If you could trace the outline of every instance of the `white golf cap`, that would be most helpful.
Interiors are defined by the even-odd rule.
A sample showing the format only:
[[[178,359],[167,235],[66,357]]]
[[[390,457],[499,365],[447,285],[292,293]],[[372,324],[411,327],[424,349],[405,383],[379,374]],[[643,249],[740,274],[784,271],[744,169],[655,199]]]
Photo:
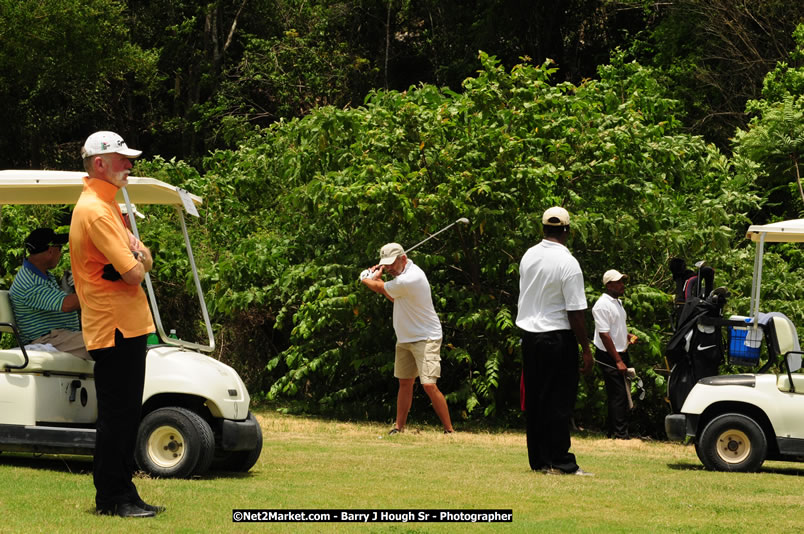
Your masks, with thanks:
[[[561,207],[552,207],[544,212],[542,219],[543,225],[552,226],[565,226],[569,225],[570,217],[568,211]]]
[[[627,275],[621,273],[616,270],[612,269],[605,272],[603,276],[603,282],[604,286],[610,282],[615,282],[627,278]]]
[[[397,243],[389,243],[380,248],[380,258],[379,265],[389,265],[393,263],[400,256],[405,254],[403,247]]]
[[[84,145],[81,150],[81,154],[82,158],[111,153],[117,153],[129,158],[138,158],[142,153],[141,151],[128,148],[122,137],[113,132],[107,131],[99,131],[90,135],[86,140]]]

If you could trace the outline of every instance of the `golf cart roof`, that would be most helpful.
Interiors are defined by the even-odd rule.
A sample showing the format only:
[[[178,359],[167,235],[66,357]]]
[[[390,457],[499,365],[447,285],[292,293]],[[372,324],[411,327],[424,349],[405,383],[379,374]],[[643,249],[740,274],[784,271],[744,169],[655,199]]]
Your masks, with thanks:
[[[750,225],[745,237],[755,242],[760,240],[761,235],[764,234],[764,242],[804,242],[804,219],[782,221],[764,225]]]
[[[83,189],[83,179],[87,174],[83,172],[40,170],[1,170],[0,175],[0,205],[7,204],[75,204]],[[127,188],[131,203],[182,205],[181,196],[177,187],[153,178],[129,177]],[[197,206],[203,202],[201,197],[184,192]],[[124,202],[122,192],[118,192],[117,198],[118,202]]]
[[[153,178],[137,177],[129,177],[127,186],[119,191],[116,198],[118,203],[126,202],[123,192],[128,194],[128,202],[132,208],[134,203],[139,205],[152,204],[172,205],[176,207],[200,306],[209,340],[207,345],[168,337],[163,327],[149,273],[145,273],[145,282],[154,322],[161,339],[164,343],[207,352],[213,351],[215,347],[213,331],[206,306],[184,218],[185,211],[195,216],[199,216],[195,206],[202,204],[202,199],[177,187]],[[69,205],[77,202],[83,190],[86,173],[82,172],[42,170],[1,170],[0,175],[0,210],[6,205]],[[139,238],[139,233],[133,213],[130,213],[131,231]]]

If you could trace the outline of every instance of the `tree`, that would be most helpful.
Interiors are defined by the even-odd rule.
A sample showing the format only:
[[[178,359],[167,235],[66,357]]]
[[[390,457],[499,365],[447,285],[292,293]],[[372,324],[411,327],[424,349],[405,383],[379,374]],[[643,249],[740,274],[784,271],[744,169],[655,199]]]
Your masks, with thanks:
[[[668,4],[659,4],[667,12],[655,30],[647,32],[648,39],[636,41],[635,50],[637,59],[658,67],[669,77],[674,93],[685,105],[691,121],[691,131],[702,134],[725,150],[730,147],[729,138],[736,128],[745,128],[748,118],[745,112],[746,102],[760,96],[763,78],[777,62],[787,61],[788,52],[795,47],[791,37],[794,28],[804,17],[804,4],[782,0],[745,0],[738,2],[727,0],[677,0]]]
[[[0,137],[0,159],[3,167],[39,167],[44,163],[70,168],[76,167],[80,147],[88,133],[100,129],[115,129],[126,135],[129,142],[136,143],[140,129],[136,126],[143,118],[139,110],[148,100],[148,94],[157,80],[154,55],[130,44],[123,3],[109,0],[55,0],[48,2],[0,0],[0,96],[5,104],[0,113],[5,132]]]
[[[277,120],[303,116],[316,107],[330,105],[341,107],[359,104],[370,87],[367,81],[376,78],[376,69],[372,69],[370,61],[356,53],[355,49],[343,40],[342,17],[338,10],[320,5],[302,3],[298,12],[282,21],[282,31],[275,36],[263,37],[248,35],[242,39],[243,50],[239,60],[226,68],[218,91],[208,103],[200,107],[202,127],[215,135],[220,135],[227,144],[234,144],[241,136],[250,134],[254,125],[266,126]],[[283,14],[291,12],[290,6],[284,6]]]
[[[790,66],[785,62],[780,62],[765,78],[761,99],[748,101],[745,112],[753,116],[746,130],[738,129],[734,137],[735,153],[743,163],[755,166],[759,173],[758,184],[771,209],[762,214],[766,220],[773,217],[798,218],[804,211],[804,189],[801,182],[801,161],[804,154],[804,70],[800,63],[804,56],[804,24],[800,24],[794,33],[797,46],[791,54],[791,60],[800,66]],[[794,200],[797,195],[801,202]]]
[[[149,125],[149,137],[155,152],[170,157],[178,155],[195,162],[210,149],[207,138],[210,125],[205,120],[204,109],[219,91],[224,70],[237,61],[244,48],[240,36],[249,31],[260,33],[275,31],[276,21],[273,17],[272,0],[216,0],[208,2],[161,0],[129,0],[133,28],[132,41],[156,54],[160,72],[164,73],[163,83],[154,89],[153,94],[156,118]]]
[[[690,258],[705,254],[729,263],[748,211],[758,208],[749,182],[733,179],[727,158],[699,138],[685,134],[674,116],[678,108],[652,71],[617,56],[599,71],[600,81],[554,83],[555,66],[522,64],[506,71],[495,58],[481,54],[482,71],[465,83],[462,94],[424,84],[404,92],[375,91],[360,109],[317,108],[303,118],[277,123],[243,140],[238,151],[217,151],[206,160],[204,175],[189,174],[170,163],[154,164],[147,174],[165,177],[205,197],[207,235],[201,268],[215,320],[225,325],[226,357],[257,372],[262,361],[266,371],[250,375],[268,397],[305,411],[378,418],[391,417],[393,332],[387,303],[361,288],[356,273],[376,261],[377,250],[387,241],[413,244],[459,216],[469,217],[471,225],[438,237],[412,254],[428,274],[445,333],[443,387],[452,408],[464,418],[495,417],[503,420],[516,413],[519,370],[518,332],[512,323],[516,313],[518,259],[540,237],[539,215],[547,205],[564,204],[573,215],[575,233],[571,247],[585,271],[590,302],[602,291],[598,279],[612,265],[633,277],[626,303],[634,328],[645,341],[632,356],[656,386],[642,425],[653,425],[664,412],[662,378],[649,370],[662,360],[662,345],[670,326],[670,278],[665,259],[680,254]],[[593,423],[605,407],[594,381],[585,384],[579,420]]]

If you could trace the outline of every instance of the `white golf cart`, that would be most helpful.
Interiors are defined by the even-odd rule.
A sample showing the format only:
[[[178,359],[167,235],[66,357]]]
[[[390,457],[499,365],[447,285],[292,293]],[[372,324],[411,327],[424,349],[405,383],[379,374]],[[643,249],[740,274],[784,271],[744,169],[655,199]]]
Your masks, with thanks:
[[[729,349],[732,356],[753,357],[758,361],[762,340],[766,342],[768,359],[758,373],[713,376],[701,379],[693,387],[678,413],[666,416],[665,429],[670,440],[693,439],[698,457],[707,469],[725,471],[757,471],[765,460],[804,461],[804,375],[800,372],[802,361],[796,329],[790,320],[779,314],[760,314],[759,303],[765,242],[804,242],[804,219],[749,226],[746,237],[757,243],[750,305],[751,317],[723,322],[730,327]],[[765,372],[777,362],[782,364],[778,375]]]
[[[119,192],[118,202],[125,203],[132,231],[139,236],[132,205],[162,204],[174,206],[178,214],[199,300],[209,339],[206,345],[169,337],[164,331],[150,278],[146,275],[146,285],[154,320],[161,342],[148,348],[142,413],[135,455],[139,469],[157,477],[188,477],[204,474],[211,466],[231,471],[247,471],[256,463],[262,448],[262,431],[255,417],[249,410],[250,397],[242,380],[232,368],[197,351],[210,352],[214,350],[214,339],[183,215],[185,210],[197,216],[196,206],[202,199],[156,179],[131,177],[127,187]],[[21,344],[7,290],[0,290],[0,335],[13,335],[16,348],[0,350],[0,451],[90,455],[94,453],[97,410],[93,373],[94,363],[64,352],[25,348]],[[84,173],[53,171],[0,171],[0,210],[4,204],[75,204],[82,190]]]

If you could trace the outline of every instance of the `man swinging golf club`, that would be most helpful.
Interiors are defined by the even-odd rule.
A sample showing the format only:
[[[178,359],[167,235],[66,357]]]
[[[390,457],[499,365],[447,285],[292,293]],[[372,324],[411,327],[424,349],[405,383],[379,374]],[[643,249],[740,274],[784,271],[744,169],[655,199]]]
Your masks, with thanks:
[[[435,383],[440,375],[440,349],[442,338],[442,329],[432,301],[430,285],[424,272],[408,258],[402,246],[397,243],[388,243],[380,249],[380,263],[361,276],[361,282],[374,292],[381,294],[393,302],[393,324],[397,339],[395,355],[394,375],[399,381],[396,422],[389,434],[396,434],[403,431],[412,402],[414,382],[417,376],[443,426],[445,433],[453,433],[447,402]],[[385,283],[382,278],[385,272],[395,278]]]

